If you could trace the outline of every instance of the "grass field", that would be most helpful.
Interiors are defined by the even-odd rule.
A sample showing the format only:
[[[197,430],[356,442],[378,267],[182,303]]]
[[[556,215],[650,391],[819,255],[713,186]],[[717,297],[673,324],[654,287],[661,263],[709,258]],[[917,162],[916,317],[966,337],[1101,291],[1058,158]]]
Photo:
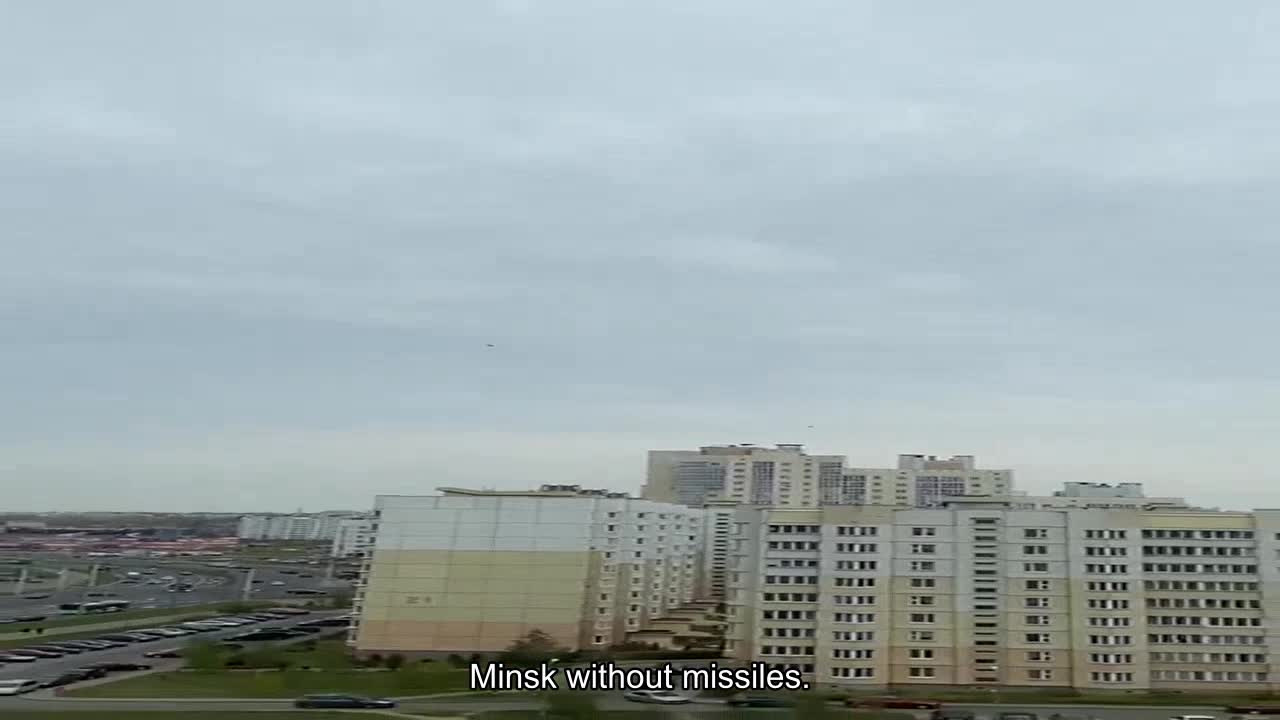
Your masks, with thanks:
[[[397,671],[307,671],[303,670],[271,671],[193,671],[158,673],[124,679],[116,682],[68,690],[67,695],[77,697],[146,698],[287,698],[309,693],[342,692],[378,696],[401,696],[468,691],[468,671],[439,668],[407,668]]]

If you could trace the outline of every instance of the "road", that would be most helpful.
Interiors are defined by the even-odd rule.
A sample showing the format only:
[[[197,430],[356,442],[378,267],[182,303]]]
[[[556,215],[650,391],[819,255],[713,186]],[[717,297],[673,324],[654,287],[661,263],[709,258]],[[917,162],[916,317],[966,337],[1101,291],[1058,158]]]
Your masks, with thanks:
[[[129,646],[41,660],[31,663],[0,665],[0,679],[49,679],[69,670],[84,666],[91,663],[115,661],[124,662],[138,662],[152,665],[159,669],[175,669],[181,665],[180,660],[143,659],[143,652],[180,647],[190,639],[218,640],[253,629],[293,624],[300,621],[341,614],[348,611],[328,611],[276,621],[271,621],[217,631],[133,645]],[[162,618],[156,621],[155,627],[163,627],[165,623]],[[106,630],[101,634],[113,634],[112,630]],[[56,637],[49,640],[56,643]],[[37,640],[31,644],[39,644]]]

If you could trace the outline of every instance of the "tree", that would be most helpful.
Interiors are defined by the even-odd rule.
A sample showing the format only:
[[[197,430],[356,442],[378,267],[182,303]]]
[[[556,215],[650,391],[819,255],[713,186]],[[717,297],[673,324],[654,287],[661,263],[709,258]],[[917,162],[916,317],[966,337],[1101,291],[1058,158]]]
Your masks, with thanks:
[[[405,663],[405,657],[400,654],[396,653],[386,656],[384,663],[385,667],[390,670],[396,670],[402,667]]]
[[[566,652],[565,648],[559,646],[551,636],[538,629],[534,629],[511,644],[499,657],[499,661],[509,666],[522,667],[535,666],[557,658]]]

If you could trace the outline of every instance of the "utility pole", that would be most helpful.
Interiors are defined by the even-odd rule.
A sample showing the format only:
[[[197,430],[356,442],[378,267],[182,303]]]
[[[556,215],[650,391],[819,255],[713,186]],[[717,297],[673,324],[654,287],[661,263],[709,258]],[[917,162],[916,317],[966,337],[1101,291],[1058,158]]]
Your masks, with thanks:
[[[246,601],[250,601],[253,588],[253,583],[255,575],[256,569],[251,566],[246,573],[244,584],[242,591],[242,600]]]
[[[22,566],[18,579],[15,585],[15,595],[22,595],[24,591],[28,576],[28,566]]]
[[[61,592],[66,589],[69,578],[68,568],[64,567],[60,569],[56,586],[56,591]]]

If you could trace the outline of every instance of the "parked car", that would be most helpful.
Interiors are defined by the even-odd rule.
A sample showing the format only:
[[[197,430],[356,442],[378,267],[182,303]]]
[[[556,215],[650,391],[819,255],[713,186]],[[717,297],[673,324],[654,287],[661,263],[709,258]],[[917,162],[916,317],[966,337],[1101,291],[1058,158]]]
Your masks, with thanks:
[[[887,697],[850,697],[845,700],[846,707],[857,708],[909,709],[924,710],[939,710],[942,704],[936,701]]]
[[[26,655],[14,653],[0,653],[0,663],[25,663],[34,662],[39,659],[36,655]]]
[[[0,696],[5,696],[18,695],[34,691],[40,688],[40,683],[33,680],[17,679],[11,680],[0,680]]]
[[[623,694],[624,699],[634,702],[661,704],[686,704],[691,702],[691,698],[666,690],[635,690],[626,692]]]
[[[81,671],[69,671],[61,674],[52,679],[40,683],[40,688],[50,688],[64,686],[69,684],[87,679],[87,674]]]
[[[91,665],[75,669],[76,671],[84,674],[84,679],[96,679],[106,677],[108,673],[108,670],[103,668]]]
[[[28,647],[19,649],[14,653],[19,653],[33,655],[39,658],[56,658],[63,657],[63,653],[38,647]]]
[[[12,621],[17,623],[40,622],[47,619],[47,615],[21,615],[12,617]]]
[[[727,702],[730,706],[743,707],[780,708],[793,706],[794,702],[786,698],[773,696],[763,696],[742,695],[731,697]]]
[[[100,670],[104,672],[127,672],[147,670],[152,669],[152,665],[128,662],[101,662],[86,666],[86,668]]]
[[[280,607],[276,608],[272,608],[267,611],[272,614],[295,615],[303,615],[310,614],[309,610],[303,608],[287,607]]]
[[[121,634],[110,634],[101,636],[97,639],[120,643],[127,643],[125,644],[140,642],[140,639],[129,635]]]
[[[396,702],[388,699],[350,695],[328,694],[321,695],[308,695],[294,701],[295,708],[332,708],[387,709],[396,707]]]
[[[174,648],[176,649],[171,649],[151,651],[143,653],[143,657],[148,658],[178,658],[182,657],[181,650]]]

